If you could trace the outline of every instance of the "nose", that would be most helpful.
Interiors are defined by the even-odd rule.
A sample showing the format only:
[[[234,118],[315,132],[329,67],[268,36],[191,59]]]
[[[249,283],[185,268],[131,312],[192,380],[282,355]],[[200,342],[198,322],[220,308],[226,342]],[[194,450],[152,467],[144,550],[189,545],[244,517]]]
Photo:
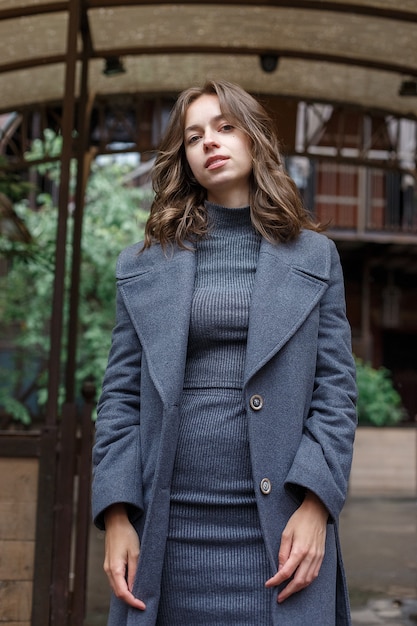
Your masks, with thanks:
[[[219,143],[216,140],[212,132],[213,131],[206,131],[203,141],[204,150],[209,150],[214,147],[219,147]]]

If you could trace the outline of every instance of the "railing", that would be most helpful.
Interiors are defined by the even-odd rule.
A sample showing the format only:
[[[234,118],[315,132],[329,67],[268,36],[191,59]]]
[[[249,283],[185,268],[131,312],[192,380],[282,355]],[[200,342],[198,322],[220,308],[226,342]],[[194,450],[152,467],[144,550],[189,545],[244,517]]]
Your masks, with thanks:
[[[315,165],[309,181],[309,189],[305,192],[310,195],[310,205],[319,221],[328,225],[329,229],[341,236],[371,240],[396,241],[405,243],[417,240],[417,197],[412,178],[399,172],[328,162],[322,162]]]

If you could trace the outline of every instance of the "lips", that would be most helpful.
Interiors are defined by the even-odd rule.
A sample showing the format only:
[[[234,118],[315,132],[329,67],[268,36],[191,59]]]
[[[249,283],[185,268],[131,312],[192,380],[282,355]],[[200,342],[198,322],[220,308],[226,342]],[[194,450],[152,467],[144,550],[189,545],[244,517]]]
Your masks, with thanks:
[[[216,169],[217,167],[221,167],[228,159],[229,158],[224,156],[218,155],[214,156],[210,156],[205,163],[205,168],[208,169]]]

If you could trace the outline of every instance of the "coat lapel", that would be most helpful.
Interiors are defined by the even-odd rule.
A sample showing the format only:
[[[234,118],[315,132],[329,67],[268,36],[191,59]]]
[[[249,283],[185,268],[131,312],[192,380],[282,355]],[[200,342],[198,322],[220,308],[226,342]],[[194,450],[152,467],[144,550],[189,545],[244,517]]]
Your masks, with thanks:
[[[183,385],[183,381],[187,347],[191,306],[195,274],[195,253],[187,250],[176,250],[165,257],[157,247],[151,248],[149,257],[157,257],[152,264],[143,254],[140,265],[141,271],[122,282],[120,288],[146,357],[150,374],[165,404],[174,404],[178,402]]]
[[[248,341],[244,380],[246,382],[269,360],[276,354],[295,333],[319,301],[323,292],[327,287],[329,264],[327,246],[320,250],[315,246],[306,250],[301,235],[295,242],[274,245],[262,240],[251,303],[249,321]]]
[[[130,271],[128,276],[119,276],[121,292],[142,345],[152,378],[164,402],[170,404],[179,402],[183,383],[196,264],[194,251],[177,250],[165,257],[156,245],[137,262],[137,270]],[[328,283],[330,263],[329,250],[323,237],[307,240],[301,235],[295,242],[275,245],[262,241],[250,307],[247,353],[244,379],[245,383],[277,353],[294,334],[318,303]]]

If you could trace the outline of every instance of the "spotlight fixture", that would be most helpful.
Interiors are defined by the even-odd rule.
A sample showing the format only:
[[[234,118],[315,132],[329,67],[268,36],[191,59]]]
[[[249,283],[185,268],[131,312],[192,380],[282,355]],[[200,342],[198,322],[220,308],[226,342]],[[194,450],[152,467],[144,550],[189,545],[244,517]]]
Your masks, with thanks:
[[[112,76],[124,73],[126,71],[121,60],[117,55],[113,57],[109,57],[105,59],[105,63],[103,71],[103,74],[107,76]]]
[[[400,86],[398,94],[401,96],[417,96],[417,78],[412,78],[414,79],[407,79],[403,80]]]
[[[279,59],[278,55],[272,54],[261,54],[259,58],[260,58],[260,62],[262,70],[267,73],[271,73],[275,71],[277,67]]]

